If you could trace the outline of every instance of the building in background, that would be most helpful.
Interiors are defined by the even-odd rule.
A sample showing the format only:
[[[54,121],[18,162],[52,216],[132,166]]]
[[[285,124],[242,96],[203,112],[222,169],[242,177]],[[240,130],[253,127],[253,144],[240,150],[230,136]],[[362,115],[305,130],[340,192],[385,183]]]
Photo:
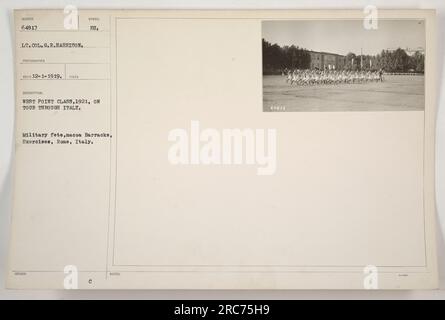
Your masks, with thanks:
[[[346,62],[346,58],[345,56],[333,53],[321,52],[313,51],[309,51],[310,57],[311,57],[310,68],[313,69],[326,70],[324,69],[333,70],[342,70],[345,66]]]

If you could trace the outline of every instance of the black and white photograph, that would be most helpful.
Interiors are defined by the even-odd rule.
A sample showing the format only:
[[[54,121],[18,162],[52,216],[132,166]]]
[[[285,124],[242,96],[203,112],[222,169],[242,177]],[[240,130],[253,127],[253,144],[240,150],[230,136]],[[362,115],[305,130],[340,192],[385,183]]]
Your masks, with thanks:
[[[238,1],[84,0],[1,0],[0,71],[0,300],[154,300],[144,311],[149,318],[176,319],[285,319],[288,314],[299,314],[301,307],[293,300],[445,300],[445,66],[445,0],[308,1]]]
[[[263,111],[268,112],[345,111],[413,111],[424,110],[425,36],[425,22],[421,20],[388,20],[380,19],[374,28],[366,28],[362,20],[304,20],[282,21],[263,21],[262,30]]]

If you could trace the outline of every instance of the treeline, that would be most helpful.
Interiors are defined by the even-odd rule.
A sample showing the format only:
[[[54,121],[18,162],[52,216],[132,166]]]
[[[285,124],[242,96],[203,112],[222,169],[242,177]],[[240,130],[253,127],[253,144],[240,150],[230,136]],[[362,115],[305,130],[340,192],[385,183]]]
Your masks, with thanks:
[[[374,56],[370,55],[356,55],[353,53],[347,53],[346,58],[345,69],[361,70],[377,70],[382,68],[387,72],[398,72],[402,73],[407,72],[424,73],[424,54],[418,51],[417,51],[412,55],[408,55],[405,50],[399,48],[393,51],[383,50],[381,53]]]
[[[294,46],[284,46],[282,47],[277,44],[272,44],[263,39],[262,41],[263,63],[263,74],[275,74],[286,68],[291,68],[306,69],[310,68],[310,64],[311,60],[310,55],[308,50]]]
[[[387,72],[401,72],[399,73],[409,72],[424,73],[424,54],[418,51],[412,55],[408,55],[405,50],[399,48],[395,50],[382,50],[381,54],[373,55],[357,55],[353,53],[348,53],[344,58],[345,60],[343,69],[350,70],[378,70],[382,68]],[[263,74],[280,74],[285,68],[290,69],[309,69],[311,64],[311,58],[309,50],[295,46],[280,46],[277,44],[272,44],[264,39],[262,40],[263,64]]]

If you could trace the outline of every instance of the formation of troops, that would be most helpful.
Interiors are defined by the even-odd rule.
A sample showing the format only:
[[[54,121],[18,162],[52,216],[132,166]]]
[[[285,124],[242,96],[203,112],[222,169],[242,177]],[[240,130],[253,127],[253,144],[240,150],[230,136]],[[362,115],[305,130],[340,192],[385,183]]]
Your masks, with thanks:
[[[363,71],[341,70],[311,70],[307,69],[303,70],[297,69],[284,69],[281,74],[286,78],[286,82],[290,84],[303,85],[331,84],[354,83],[377,82],[383,82],[383,70],[381,69],[377,71]]]

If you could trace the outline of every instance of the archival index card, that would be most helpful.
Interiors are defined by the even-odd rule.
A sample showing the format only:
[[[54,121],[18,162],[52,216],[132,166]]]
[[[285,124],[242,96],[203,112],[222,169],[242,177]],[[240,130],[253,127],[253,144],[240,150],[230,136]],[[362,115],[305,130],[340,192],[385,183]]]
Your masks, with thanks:
[[[435,11],[425,10],[378,10],[378,27],[366,29],[362,11],[266,11],[53,10],[15,10],[16,108],[16,140],[12,234],[7,286],[14,288],[151,289],[416,289],[437,287],[434,191],[435,48]]]

